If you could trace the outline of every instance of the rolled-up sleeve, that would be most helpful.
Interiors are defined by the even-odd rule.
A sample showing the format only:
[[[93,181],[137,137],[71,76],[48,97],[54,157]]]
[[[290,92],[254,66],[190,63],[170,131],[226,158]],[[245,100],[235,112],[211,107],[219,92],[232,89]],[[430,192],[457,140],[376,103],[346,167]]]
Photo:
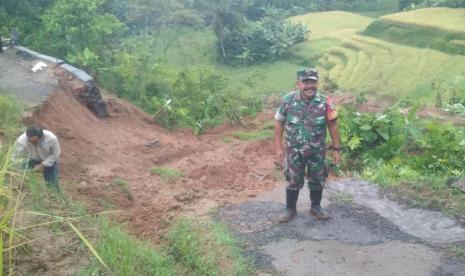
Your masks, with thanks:
[[[285,100],[283,99],[275,114],[275,117],[274,117],[276,121],[284,122],[286,120],[287,112],[287,107],[286,109],[287,104]]]
[[[326,108],[326,117],[328,121],[333,121],[337,119],[338,118],[338,114],[336,110],[336,108],[334,104],[331,99],[332,98],[327,97]]]
[[[57,139],[50,142],[51,146],[50,150],[51,152],[49,156],[41,163],[44,167],[51,167],[58,159],[61,153],[61,151],[59,143]]]

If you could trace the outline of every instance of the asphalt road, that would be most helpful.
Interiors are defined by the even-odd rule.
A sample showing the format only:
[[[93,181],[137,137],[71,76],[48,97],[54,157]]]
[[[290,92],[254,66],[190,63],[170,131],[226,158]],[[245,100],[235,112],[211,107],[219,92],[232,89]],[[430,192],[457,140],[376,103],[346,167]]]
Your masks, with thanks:
[[[223,207],[218,213],[218,219],[227,224],[239,239],[244,242],[246,251],[254,260],[263,275],[316,275],[320,276],[343,275],[371,276],[376,275],[465,275],[465,259],[451,255],[447,249],[452,245],[465,245],[465,229],[457,222],[444,216],[439,212],[421,209],[407,208],[396,202],[382,196],[376,186],[366,182],[354,179],[343,179],[328,183],[323,204],[332,217],[329,221],[322,222],[316,220],[308,214],[309,195],[307,188],[301,191],[298,207],[298,214],[290,224],[280,225],[274,221],[284,205],[284,188],[278,188],[249,202]]]

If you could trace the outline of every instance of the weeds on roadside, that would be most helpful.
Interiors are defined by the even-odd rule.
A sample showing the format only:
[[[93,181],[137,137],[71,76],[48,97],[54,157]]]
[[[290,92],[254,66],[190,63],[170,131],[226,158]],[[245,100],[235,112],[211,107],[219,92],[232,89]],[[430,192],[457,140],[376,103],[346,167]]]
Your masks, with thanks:
[[[465,258],[465,247],[463,246],[455,245],[450,247],[449,248],[449,252],[453,254],[454,255],[464,258]]]
[[[89,266],[78,274],[82,276],[87,275],[149,275],[172,276],[176,275],[173,259],[160,251],[160,252],[129,235],[119,226],[110,222],[104,218],[98,219],[99,233],[95,247],[110,269],[106,269],[94,258]]]
[[[445,210],[449,213],[456,215],[465,215],[465,195],[446,185],[446,179],[451,176],[463,177],[465,164],[465,129],[461,127],[443,123],[438,121],[418,119],[416,115],[419,105],[409,106],[409,113],[404,113],[396,106],[387,109],[380,113],[360,113],[350,106],[340,110],[340,128],[342,143],[344,147],[344,169],[356,172],[364,178],[409,197],[412,205]]]
[[[254,269],[250,260],[243,256],[242,250],[230,232],[223,225],[207,220],[202,220],[180,219],[173,227],[168,237],[170,253],[180,262],[184,265],[191,268],[193,272],[199,275],[227,275],[248,276],[254,274]]]

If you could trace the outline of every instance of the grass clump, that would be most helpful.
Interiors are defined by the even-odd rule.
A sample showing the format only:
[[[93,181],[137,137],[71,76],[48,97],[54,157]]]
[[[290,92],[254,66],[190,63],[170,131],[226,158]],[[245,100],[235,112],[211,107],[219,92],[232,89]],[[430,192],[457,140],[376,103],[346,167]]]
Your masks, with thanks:
[[[465,258],[465,246],[456,245],[449,247],[449,252],[453,254],[454,255],[464,258]]]
[[[132,200],[133,198],[132,192],[131,191],[129,187],[129,184],[127,180],[119,177],[117,177],[112,180],[112,184],[113,184],[120,187],[123,191],[128,197],[128,198]]]
[[[6,138],[8,141],[14,138],[20,128],[21,115],[23,111],[23,106],[10,96],[4,95],[0,92],[0,138]]]
[[[172,254],[176,259],[184,265],[191,268],[193,272],[199,275],[254,275],[254,269],[250,261],[244,257],[241,249],[230,232],[221,224],[205,220],[200,220],[181,219],[174,226],[169,235],[169,247]]]
[[[159,166],[155,166],[150,169],[150,173],[153,175],[157,175],[158,176],[164,181],[170,182],[176,180],[184,175],[183,172],[180,171],[176,169],[167,167]]]
[[[100,232],[95,248],[110,269],[106,269],[94,259],[88,267],[78,275],[154,275],[167,276],[176,275],[173,260],[168,256],[154,249],[129,235],[119,226],[111,223],[103,219],[99,225]]]

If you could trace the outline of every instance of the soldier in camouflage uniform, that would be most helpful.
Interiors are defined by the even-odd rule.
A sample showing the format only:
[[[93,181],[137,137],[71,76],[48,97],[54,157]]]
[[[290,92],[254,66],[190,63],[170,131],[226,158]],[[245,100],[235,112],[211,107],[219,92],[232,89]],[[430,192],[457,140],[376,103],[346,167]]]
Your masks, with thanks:
[[[297,90],[285,95],[275,115],[276,124],[275,131],[276,162],[281,165],[284,159],[284,174],[287,182],[286,193],[286,208],[284,214],[280,220],[281,224],[287,222],[296,215],[296,205],[300,189],[304,186],[305,172],[307,168],[308,184],[310,192],[311,206],[310,213],[319,219],[329,219],[328,215],[324,212],[320,205],[322,197],[323,188],[327,175],[325,162],[326,150],[326,128],[328,128],[332,139],[333,160],[336,164],[340,162],[340,141],[337,126],[337,112],[329,97],[322,95],[318,90],[318,72],[314,69],[302,69],[297,72]],[[282,137],[285,130],[286,134],[287,149],[285,155],[282,147]]]

